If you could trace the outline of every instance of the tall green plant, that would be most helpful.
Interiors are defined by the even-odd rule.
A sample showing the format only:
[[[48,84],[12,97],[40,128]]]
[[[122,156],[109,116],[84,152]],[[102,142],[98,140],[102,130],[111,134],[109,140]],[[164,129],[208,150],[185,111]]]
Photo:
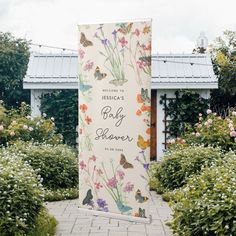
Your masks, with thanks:
[[[175,98],[170,100],[169,100],[164,96],[162,96],[160,103],[162,104],[166,104],[165,108],[166,114],[170,119],[168,123],[168,129],[170,133],[170,136],[178,137],[179,136],[183,133],[186,127],[186,125],[190,125],[192,126],[196,123],[198,122],[198,114],[202,112],[202,111],[206,111],[208,107],[208,99],[203,98],[196,92],[191,91],[187,90],[182,90],[184,91],[176,91],[175,94]]]
[[[30,56],[28,42],[23,39],[14,38],[10,33],[4,33],[0,32],[0,100],[4,100],[5,105],[9,108],[15,107],[19,106],[22,101],[29,103],[30,95],[28,90],[23,90],[23,79],[26,73],[28,61]]]
[[[76,143],[76,127],[78,124],[78,90],[59,90],[52,93],[43,95],[42,99],[41,100],[41,111],[47,114],[48,117],[54,117],[56,126],[58,128],[58,132],[62,134],[64,138],[64,142],[67,144],[74,146]]]

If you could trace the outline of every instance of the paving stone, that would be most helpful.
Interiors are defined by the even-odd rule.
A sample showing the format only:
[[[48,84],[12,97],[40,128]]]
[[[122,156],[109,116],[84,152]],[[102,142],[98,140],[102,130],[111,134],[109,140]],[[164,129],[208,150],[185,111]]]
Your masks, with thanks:
[[[90,214],[79,211],[78,206],[78,199],[66,201],[52,202],[48,202],[45,204],[51,214],[54,215],[58,222],[57,231],[56,236],[76,236],[74,235],[83,236],[94,236],[92,235],[101,236],[133,236],[174,236],[170,229],[167,225],[165,225],[167,221],[171,220],[171,216],[172,212],[167,203],[162,200],[161,196],[157,195],[155,192],[151,192],[150,203],[150,213],[152,217],[152,222],[149,224],[136,223],[129,221],[120,220],[97,216],[93,216]]]

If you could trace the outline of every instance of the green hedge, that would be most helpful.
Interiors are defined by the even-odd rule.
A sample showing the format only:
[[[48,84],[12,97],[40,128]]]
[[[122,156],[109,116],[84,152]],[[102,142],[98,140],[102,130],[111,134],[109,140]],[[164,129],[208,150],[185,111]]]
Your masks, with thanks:
[[[225,157],[222,163],[220,162],[210,168],[206,168],[201,175],[193,176],[188,182],[186,187],[175,192],[175,201],[178,203],[173,203],[173,220],[171,226],[175,233],[186,236],[197,235],[220,236],[231,236],[236,235],[236,156],[230,155]]]
[[[30,165],[22,161],[23,155],[18,154],[14,154],[4,149],[0,149],[0,235],[4,236],[19,235],[23,235],[31,230],[34,226],[38,215],[43,204],[43,191],[40,179],[35,173]]]
[[[24,160],[28,162],[38,174],[42,177],[43,181],[42,183],[44,187],[51,189],[66,188],[72,188],[78,186],[78,174],[77,153],[66,145],[58,145],[54,146],[49,144],[36,144],[30,143],[18,142],[8,148],[14,153],[20,152],[24,154]]]
[[[176,149],[171,150],[165,155],[156,172],[156,176],[160,183],[165,189],[169,190],[173,190],[182,186],[186,183],[188,178],[192,175],[200,173],[202,169],[209,166],[217,160],[222,158],[223,154],[219,148],[208,147],[198,146],[190,146],[186,147],[180,147]]]

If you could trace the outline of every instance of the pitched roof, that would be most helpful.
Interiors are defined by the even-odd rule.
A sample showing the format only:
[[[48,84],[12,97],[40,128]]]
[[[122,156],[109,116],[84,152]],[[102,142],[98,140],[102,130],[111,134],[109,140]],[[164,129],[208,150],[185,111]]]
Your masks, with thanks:
[[[152,56],[152,89],[179,89],[184,88],[195,89],[193,88],[199,89],[203,88],[207,89],[216,88],[218,87],[218,82],[214,73],[210,57],[206,54],[159,54]],[[64,53],[60,54],[32,53],[30,59],[26,76],[25,76],[23,85],[25,89],[77,89],[78,85],[78,57],[76,53],[68,54]]]

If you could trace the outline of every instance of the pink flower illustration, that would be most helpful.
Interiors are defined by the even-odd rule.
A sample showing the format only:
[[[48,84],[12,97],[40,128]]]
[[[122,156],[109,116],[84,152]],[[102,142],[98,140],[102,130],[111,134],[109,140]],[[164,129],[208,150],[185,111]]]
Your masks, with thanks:
[[[124,38],[126,37],[121,37],[123,38],[119,39],[119,41],[123,49],[128,43],[128,41]]]
[[[81,49],[79,49],[79,55],[80,59],[83,59],[84,57],[85,52]]]
[[[86,165],[83,160],[82,162],[81,160],[80,165],[81,170],[82,170],[86,168]]]
[[[94,184],[95,184],[96,189],[98,189],[98,190],[103,187],[99,182],[95,182]]]
[[[137,61],[137,65],[138,65],[140,69],[144,69],[145,65],[146,66],[145,62],[141,61]]]
[[[132,191],[133,191],[134,186],[135,185],[130,183],[130,182],[128,182],[123,189],[123,192],[128,192],[128,193]]]
[[[117,184],[117,180],[115,176],[110,179],[108,179],[107,186],[110,188],[116,188]]]
[[[118,177],[119,175],[120,180],[123,180],[125,175],[125,173],[123,171],[119,170],[117,172]]]
[[[89,60],[88,60],[85,66],[84,67],[84,71],[88,71],[92,69],[94,64],[94,63]]]
[[[90,156],[90,160],[94,161],[95,163],[96,159],[96,156],[94,154],[91,158]]]

